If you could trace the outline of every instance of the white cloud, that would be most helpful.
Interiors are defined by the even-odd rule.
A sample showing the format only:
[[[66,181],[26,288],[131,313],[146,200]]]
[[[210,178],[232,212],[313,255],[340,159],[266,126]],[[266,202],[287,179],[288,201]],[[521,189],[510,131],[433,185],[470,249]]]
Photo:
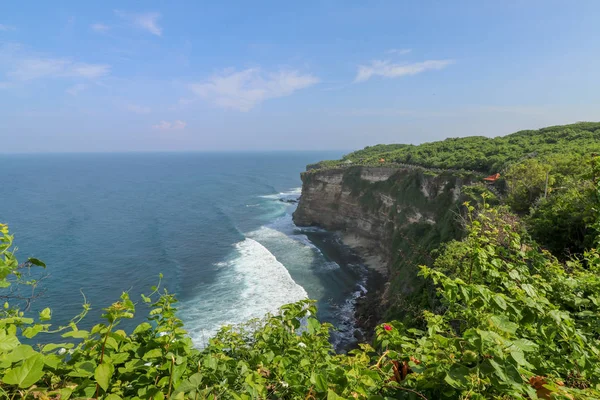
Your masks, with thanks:
[[[139,28],[147,31],[157,36],[162,36],[162,28],[158,24],[158,20],[161,16],[161,13],[152,12],[136,14],[132,13],[127,13],[119,10],[115,10],[115,14],[119,17],[128,21],[135,26]]]
[[[91,25],[90,24],[90,28],[96,32],[102,33],[106,32],[111,29],[110,28],[109,26],[101,23],[95,23]]]
[[[452,60],[430,60],[414,63],[408,63],[394,64],[389,61],[375,60],[369,65],[360,65],[354,82],[363,82],[374,76],[380,76],[388,78],[395,78],[408,75],[415,75],[428,70],[440,70],[455,62]]]
[[[40,78],[49,77],[59,78],[60,77],[67,77],[93,79],[108,75],[111,67],[106,64],[98,64],[78,63],[66,58],[24,57],[26,58],[12,58],[12,67],[7,74],[14,79],[26,81]]]
[[[56,76],[64,73],[69,63],[66,59],[55,59],[49,58],[45,59],[41,58],[26,58],[15,60],[15,64],[12,69],[8,72],[8,75],[19,80],[31,80],[46,76]]]
[[[106,64],[95,64],[79,63],[75,63],[77,64],[72,64],[66,72],[66,76],[72,76],[92,79],[107,75],[109,74],[110,70],[110,66]]]
[[[408,54],[413,50],[411,49],[391,49],[386,52],[388,54],[404,55]]]
[[[107,64],[94,64],[79,62],[67,57],[53,57],[34,53],[27,50],[17,43],[10,43],[4,45],[0,44],[0,64],[6,75],[9,80],[25,81],[29,81],[42,78],[68,78],[95,79],[109,74],[111,67]]]
[[[152,126],[154,130],[155,129],[164,131],[177,130],[182,130],[187,126],[186,122],[180,120],[176,120],[172,122],[162,120],[159,123]]]
[[[0,31],[11,31],[15,30],[15,27],[13,26],[2,24],[0,24]]]
[[[147,114],[151,112],[151,109],[148,107],[138,105],[134,104],[129,104],[124,107],[129,111],[138,114]],[[164,122],[166,121],[161,121]]]
[[[76,96],[83,91],[89,86],[85,84],[77,84],[67,89],[66,92],[67,93],[73,96]]]
[[[318,78],[311,75],[304,75],[296,71],[286,71],[282,70],[278,72],[265,74],[259,68],[252,68],[237,72],[231,69],[226,70],[219,74],[213,76],[204,82],[191,84],[190,89],[199,96],[220,107],[238,110],[246,112],[266,100],[290,95],[296,91],[313,85],[319,82]]]

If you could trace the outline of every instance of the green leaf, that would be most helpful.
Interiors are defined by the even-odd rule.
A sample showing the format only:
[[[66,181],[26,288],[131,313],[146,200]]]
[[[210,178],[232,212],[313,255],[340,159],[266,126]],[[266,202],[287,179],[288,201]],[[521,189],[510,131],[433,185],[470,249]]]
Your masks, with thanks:
[[[328,388],[327,379],[322,374],[313,372],[310,377],[310,381],[315,387],[319,392],[326,392]]]
[[[33,356],[38,353],[30,346],[28,345],[20,345],[16,348],[5,357],[6,360],[12,363],[16,363],[27,359]]]
[[[3,378],[4,383],[12,385],[17,385],[21,388],[28,388],[34,384],[43,377],[44,373],[43,369],[44,365],[43,356],[37,353],[29,358],[20,366],[7,371]]]
[[[76,377],[85,377],[85,378],[93,376],[96,366],[95,362],[87,361],[83,361],[76,364],[75,365],[73,370],[66,375]]]
[[[345,398],[340,396],[336,394],[333,390],[329,389],[328,392],[327,396],[327,400],[345,400]]]
[[[311,334],[318,332],[321,326],[320,322],[316,319],[311,317],[312,318],[308,318],[307,324],[308,332]]]
[[[151,302],[151,298],[148,297],[143,294],[141,294],[141,296],[142,298],[145,303],[149,303]]]
[[[454,364],[450,369],[446,375],[444,379],[449,385],[457,389],[466,389],[469,381],[468,381],[467,377],[469,374],[469,369],[463,365]]]
[[[502,295],[497,294],[493,296],[494,303],[495,302],[502,310],[506,310],[507,306],[505,299],[501,296]]]
[[[69,337],[81,339],[87,339],[89,335],[89,332],[84,330],[78,330],[74,331],[71,331],[66,333],[62,335],[62,337],[67,338]]]
[[[200,373],[195,373],[187,379],[183,381],[182,381],[180,385],[176,387],[176,391],[186,393],[198,388],[202,382],[202,374]]]
[[[45,268],[46,268],[46,264],[40,260],[36,258],[29,258],[28,260],[31,264]]]
[[[51,343],[45,345],[42,350],[44,353],[50,352],[56,349],[63,348],[69,349],[73,347],[73,344],[71,343],[63,343],[55,344]]]
[[[43,325],[37,324],[26,328],[23,332],[23,336],[30,339],[31,338],[35,337],[39,332],[43,331],[44,327]]]
[[[17,347],[20,343],[18,339],[15,335],[7,334],[5,330],[1,329],[0,330],[0,352],[4,352],[9,351]]]
[[[110,354],[111,364],[116,365],[125,363],[129,358],[129,353],[123,352],[120,353]]]
[[[106,392],[109,386],[110,380],[114,371],[114,368],[112,364],[104,363],[97,366],[94,373],[94,377],[99,386]]]
[[[67,388],[63,388],[58,391],[59,392],[60,400],[68,400],[72,394],[72,389]]]
[[[495,361],[491,359],[487,361],[489,361],[495,372],[498,377],[502,381],[512,386],[517,386],[523,383],[523,380],[515,366],[510,363],[504,362],[500,364]]]
[[[517,339],[519,340],[515,340],[512,344],[519,349],[524,352],[529,352],[534,351],[538,348],[537,344],[527,339]]]
[[[149,312],[149,316],[151,316],[159,314],[163,312],[163,308],[156,308],[154,309]]]
[[[106,400],[121,400],[123,399],[119,396],[115,394],[109,394],[103,399]]]
[[[518,350],[514,350],[510,352],[511,356],[520,366],[531,367],[533,366],[525,359],[524,354],[522,351]]]
[[[532,298],[536,298],[537,296],[537,294],[535,290],[532,285],[528,284],[522,284],[521,287],[527,294],[528,296]]]
[[[46,308],[39,313],[39,317],[41,321],[46,321],[51,319],[51,310],[50,308]]]
[[[146,331],[151,329],[152,327],[150,323],[144,322],[139,325],[134,329],[133,334],[138,334]]]
[[[107,337],[106,340],[106,348],[111,348],[115,350],[118,350],[118,342],[112,337]]]
[[[493,315],[490,319],[494,326],[498,329],[504,332],[512,334],[516,332],[519,327],[519,325],[510,321],[509,319],[504,316]]]
[[[153,349],[145,353],[142,358],[146,360],[153,358],[157,358],[162,357],[162,350],[159,348],[155,348],[157,349]]]
[[[56,370],[62,361],[62,359],[58,356],[54,354],[44,355],[44,364]]]

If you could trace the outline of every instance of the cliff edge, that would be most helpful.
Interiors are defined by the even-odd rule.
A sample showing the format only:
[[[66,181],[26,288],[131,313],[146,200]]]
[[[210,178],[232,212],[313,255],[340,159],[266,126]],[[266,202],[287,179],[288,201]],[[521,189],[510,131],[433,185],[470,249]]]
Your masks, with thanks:
[[[410,310],[430,306],[430,298],[422,280],[417,275],[419,265],[431,262],[430,252],[444,242],[460,237],[462,231],[459,217],[461,206],[467,197],[462,188],[479,180],[479,176],[466,172],[430,170],[419,167],[400,165],[396,166],[353,166],[332,168],[310,169],[302,174],[302,193],[297,210],[294,214],[294,222],[299,226],[316,226],[339,233],[346,244],[355,249],[368,265],[387,276],[387,283],[382,291],[362,300],[370,305],[367,310],[359,308],[359,313],[367,314],[373,324],[382,318],[410,319]]]

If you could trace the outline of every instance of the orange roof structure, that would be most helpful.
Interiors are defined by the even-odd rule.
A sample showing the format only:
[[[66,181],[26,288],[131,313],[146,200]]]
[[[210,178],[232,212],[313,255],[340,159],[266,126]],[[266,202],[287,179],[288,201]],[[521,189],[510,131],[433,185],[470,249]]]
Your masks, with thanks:
[[[484,177],[484,181],[489,182],[494,182],[501,177],[499,173],[496,173],[496,174],[489,176],[485,178]]]
[[[379,159],[380,164],[381,163],[385,162],[385,159],[381,158],[382,159]]]

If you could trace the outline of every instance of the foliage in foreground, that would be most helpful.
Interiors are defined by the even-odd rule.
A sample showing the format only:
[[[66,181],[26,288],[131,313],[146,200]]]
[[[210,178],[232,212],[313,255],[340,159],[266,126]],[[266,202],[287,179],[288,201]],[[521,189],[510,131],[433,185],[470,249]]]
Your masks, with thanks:
[[[595,250],[586,251],[584,259],[563,264],[523,235],[517,219],[506,210],[485,208],[478,214],[470,207],[471,218],[466,239],[448,244],[432,268],[422,267],[421,274],[435,283],[444,309],[440,314],[425,313],[426,329],[408,329],[398,322],[378,326],[374,345],[364,344],[346,355],[335,354],[328,340],[329,325],[319,323],[314,317],[316,310],[310,300],[284,306],[278,314],[247,327],[225,327],[201,350],[195,349],[176,315],[174,296],[158,287],[136,305],[125,292],[119,301],[105,309],[105,322],[85,331],[76,327],[90,305],[67,326],[53,331],[63,336],[62,343],[34,346],[23,344],[22,340],[51,332],[49,309],[43,310],[35,321],[18,308],[17,301],[5,304],[0,320],[0,396],[10,399],[226,399],[499,399],[526,398],[600,399],[600,324],[600,254]],[[11,250],[12,239],[6,226],[0,224],[0,285],[6,290],[15,285],[35,285],[36,281],[26,281]],[[151,305],[148,320],[129,333],[119,329],[120,321],[132,317],[136,307]],[[34,258],[23,266],[44,265]]]

